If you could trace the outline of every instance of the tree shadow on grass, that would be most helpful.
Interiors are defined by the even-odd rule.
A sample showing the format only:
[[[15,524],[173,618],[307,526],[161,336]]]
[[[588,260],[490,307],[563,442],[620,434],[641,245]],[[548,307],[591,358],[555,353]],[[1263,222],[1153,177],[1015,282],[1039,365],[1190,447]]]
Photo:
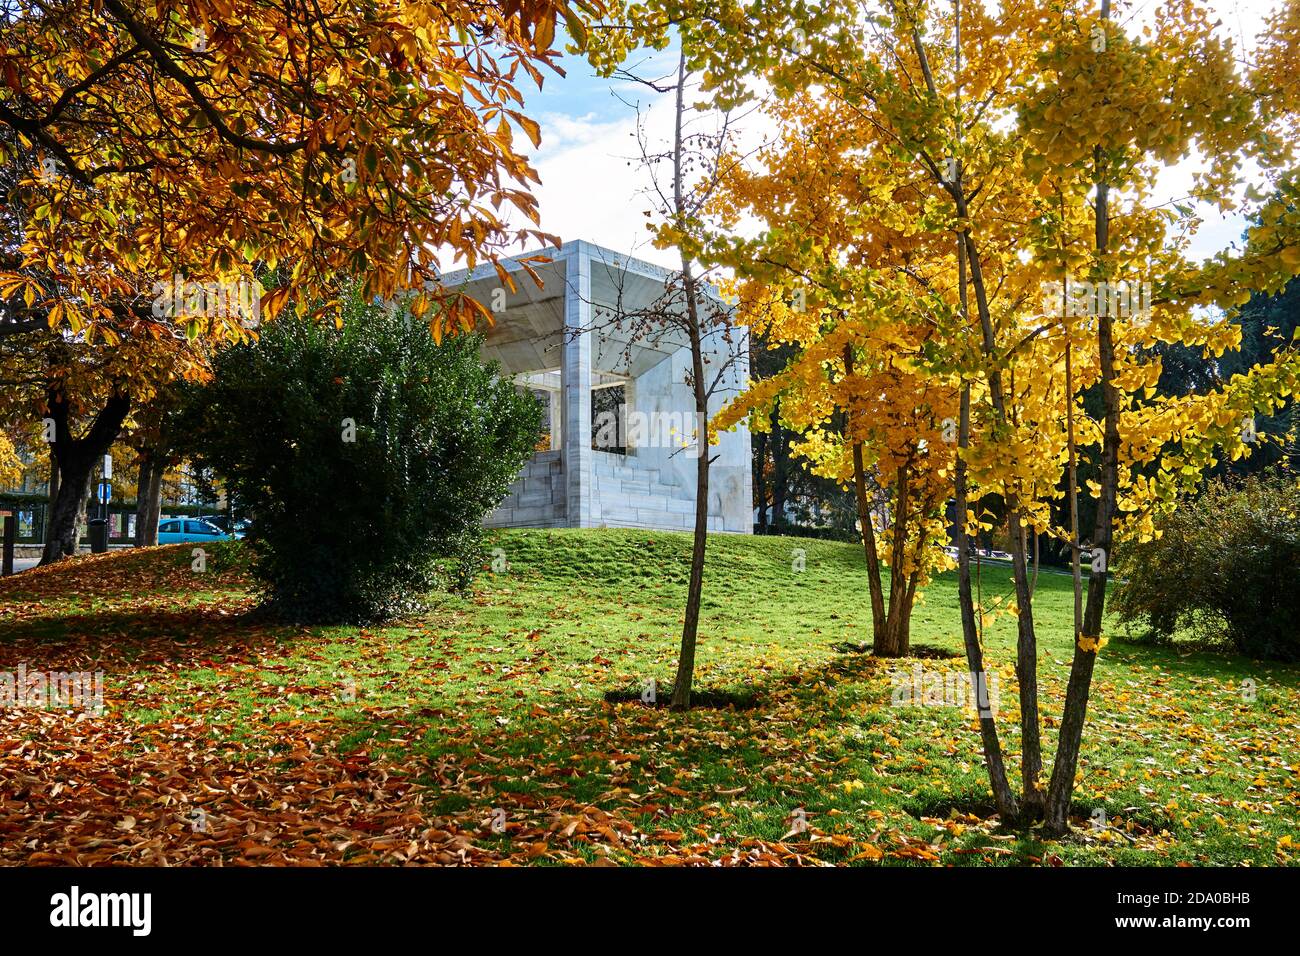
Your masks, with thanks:
[[[748,710],[760,706],[760,701],[754,688],[744,686],[735,688],[693,687],[691,694],[691,708]],[[606,691],[602,698],[608,703],[614,704],[639,702],[649,707],[670,708],[674,692],[673,682],[669,680],[656,683],[653,700],[649,700],[648,687],[632,686]]]
[[[1224,648],[1138,640],[1120,636],[1103,648],[1101,661],[1112,663],[1154,665],[1171,674],[1192,677],[1208,677],[1239,681],[1248,679],[1259,680],[1262,675],[1268,675],[1292,686],[1300,686],[1300,664],[1252,659]]]
[[[33,617],[6,623],[0,634],[0,669],[11,669],[21,662],[32,668],[35,661],[50,669],[93,661],[103,664],[119,661],[134,664],[206,665],[215,662],[255,661],[257,654],[282,646],[294,637],[293,629],[267,626],[245,611],[218,605],[196,605],[176,607],[106,608],[95,612]]]
[[[826,863],[852,860],[851,850],[787,835],[791,814],[802,810],[819,834],[850,834],[858,841],[871,834],[868,812],[883,811],[888,818],[885,842],[901,849],[897,862],[936,862],[926,836],[954,819],[969,831],[946,862],[1012,864],[1060,863],[1058,854],[1089,841],[1090,816],[1099,808],[1139,838],[1169,825],[1165,818],[1145,817],[1114,794],[1097,804],[1076,799],[1071,811],[1076,833],[1065,841],[1045,841],[1033,826],[1000,826],[985,779],[978,737],[955,712],[900,711],[890,707],[889,669],[899,663],[852,654],[809,667],[757,676],[751,683],[720,689],[728,700],[741,692],[752,707],[697,708],[683,714],[648,705],[629,689],[612,702],[599,689],[566,696],[542,707],[524,705],[478,721],[471,710],[419,708],[375,709],[343,720],[336,726],[352,746],[382,753],[395,740],[394,751],[418,757],[427,772],[417,781],[431,790],[430,807],[471,821],[499,810],[534,830],[597,811],[627,821],[643,843],[662,833],[712,832],[720,813],[730,828],[720,844],[728,849],[749,840],[802,846]],[[949,720],[959,751],[929,746],[924,736],[935,719]],[[925,768],[913,770],[906,762],[920,756]],[[902,751],[887,741],[911,740]]]
[[[692,834],[714,825],[718,812],[737,821],[727,850],[750,838],[765,844],[789,844],[824,861],[847,861],[852,839],[838,844],[813,839],[813,830],[842,830],[840,801],[828,798],[844,756],[812,742],[815,732],[836,723],[870,724],[875,720],[848,712],[853,703],[824,693],[828,684],[867,678],[880,672],[879,661],[832,662],[809,671],[771,675],[737,687],[711,689],[730,706],[694,708],[685,714],[646,704],[627,690],[618,702],[590,692],[526,711],[524,704],[507,716],[478,722],[463,712],[446,721],[447,711],[428,708],[375,709],[337,721],[335,728],[346,745],[376,753],[418,754],[428,773],[418,782],[434,791],[430,804],[435,812],[487,818],[496,809],[534,829],[594,812],[629,822],[640,840],[653,842],[657,833]],[[812,828],[806,836],[785,840],[795,814],[806,814]]]

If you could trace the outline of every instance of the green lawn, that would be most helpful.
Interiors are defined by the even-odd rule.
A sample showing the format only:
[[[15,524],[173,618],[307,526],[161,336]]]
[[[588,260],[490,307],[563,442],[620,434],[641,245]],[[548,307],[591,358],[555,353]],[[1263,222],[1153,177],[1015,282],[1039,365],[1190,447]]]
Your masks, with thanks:
[[[892,673],[912,670],[964,672],[961,650],[955,579],[946,575],[929,588],[915,613],[911,640],[935,656],[893,664],[843,650],[870,637],[870,615],[859,547],[795,538],[711,537],[696,687],[733,693],[742,706],[678,714],[632,701],[606,703],[609,690],[638,691],[653,677],[665,695],[673,673],[689,552],[689,536],[621,530],[506,532],[496,539],[510,570],[483,576],[467,597],[439,597],[432,612],[388,627],[299,629],[266,626],[244,615],[252,604],[236,544],[212,552],[205,575],[189,571],[189,545],[88,558],[1,582],[0,668],[105,670],[108,711],[101,717],[44,711],[0,711],[0,860],[11,862],[432,862],[643,863],[1278,864],[1296,859],[1299,670],[1187,649],[1132,644],[1116,632],[1100,655],[1076,796],[1077,836],[1055,844],[1000,829],[989,818],[988,793],[973,712],[952,706],[891,706]],[[1036,597],[1046,747],[1051,751],[1071,649],[1069,577],[1043,574]],[[980,581],[986,607],[1003,606],[986,623],[984,644],[1001,689],[998,719],[1011,768],[1019,772],[1013,618],[1004,610],[1011,583],[1006,565],[985,566]],[[805,549],[805,570],[792,569],[795,548]],[[1108,826],[1088,825],[1099,808]]]

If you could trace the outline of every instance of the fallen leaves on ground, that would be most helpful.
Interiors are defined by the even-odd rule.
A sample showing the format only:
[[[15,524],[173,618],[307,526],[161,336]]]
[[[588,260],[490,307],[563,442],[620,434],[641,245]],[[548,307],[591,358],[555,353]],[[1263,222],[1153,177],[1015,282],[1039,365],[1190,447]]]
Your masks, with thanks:
[[[854,863],[1062,865],[1071,853],[1134,854],[1157,861],[1204,830],[1226,831],[1280,863],[1293,862],[1296,840],[1250,823],[1296,816],[1294,741],[1288,733],[1289,691],[1250,711],[1221,710],[1214,721],[1188,712],[1187,682],[1204,698],[1219,692],[1215,676],[1172,679],[1155,665],[1131,664],[1132,686],[1100,670],[1078,797],[1110,809],[1100,826],[1083,819],[1064,850],[1003,831],[988,808],[974,724],[946,711],[889,707],[889,664],[856,653],[793,665],[778,652],[753,654],[729,680],[757,697],[754,709],[699,709],[687,714],[603,699],[604,692],[646,676],[629,661],[633,643],[561,641],[555,629],[572,625],[579,597],[528,603],[525,584],[479,593],[461,605],[383,629],[301,629],[269,626],[248,614],[255,603],[234,549],[214,554],[207,578],[190,571],[188,546],[80,558],[1,581],[0,669],[105,670],[106,713],[18,708],[0,710],[0,863],[71,865],[480,865],[821,866]],[[999,721],[1014,728],[1018,715],[1008,665]],[[1045,692],[1065,670],[1056,662],[1045,669]],[[1244,796],[1218,784],[1247,775]],[[647,612],[631,605],[621,612],[636,622]],[[959,660],[926,664],[961,670]]]

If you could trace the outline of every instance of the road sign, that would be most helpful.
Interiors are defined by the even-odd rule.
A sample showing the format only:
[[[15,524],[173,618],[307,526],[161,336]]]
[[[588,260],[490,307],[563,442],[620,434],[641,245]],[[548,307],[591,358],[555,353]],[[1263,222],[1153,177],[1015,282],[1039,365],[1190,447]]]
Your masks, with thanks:
[[[108,504],[111,498],[112,490],[111,482],[107,481],[100,481],[98,488],[98,500],[103,504]]]

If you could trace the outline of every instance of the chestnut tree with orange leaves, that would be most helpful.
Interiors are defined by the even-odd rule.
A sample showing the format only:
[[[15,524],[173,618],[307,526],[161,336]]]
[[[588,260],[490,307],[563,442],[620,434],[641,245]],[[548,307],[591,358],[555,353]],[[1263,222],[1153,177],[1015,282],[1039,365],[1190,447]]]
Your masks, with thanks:
[[[72,550],[76,509],[87,492],[90,466],[119,432],[132,405],[147,402],[161,380],[206,374],[202,344],[245,339],[287,306],[319,317],[337,309],[341,278],[356,279],[366,297],[390,297],[412,289],[410,308],[437,340],[491,318],[481,304],[437,284],[439,267],[493,260],[512,243],[553,239],[541,232],[523,142],[538,143],[540,127],[524,113],[524,89],[557,70],[557,25],[581,45],[586,18],[600,11],[599,0],[502,0],[495,2],[196,0],[20,0],[0,12],[0,147],[6,167],[19,172],[5,188],[6,228],[0,264],[0,361],[45,379],[34,406],[27,390],[9,389],[6,417],[35,415],[55,422],[53,451],[62,473],[46,560]],[[91,405],[67,391],[69,363],[40,365],[36,356],[66,351],[105,369],[101,399]],[[258,309],[210,308],[202,289],[245,287],[258,283]],[[175,287],[182,302],[200,301],[199,307],[158,307],[166,291]],[[528,225],[510,227],[508,209]]]

